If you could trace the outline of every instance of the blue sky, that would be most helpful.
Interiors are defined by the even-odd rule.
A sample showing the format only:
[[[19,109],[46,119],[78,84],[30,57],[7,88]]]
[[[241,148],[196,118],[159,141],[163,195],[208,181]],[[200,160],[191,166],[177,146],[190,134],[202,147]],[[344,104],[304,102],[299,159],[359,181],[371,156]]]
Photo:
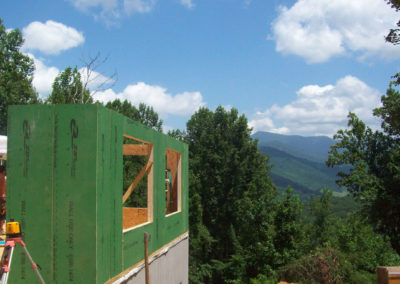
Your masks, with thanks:
[[[399,71],[400,47],[385,43],[383,36],[394,26],[400,16],[382,0],[282,0],[104,0],[28,1],[3,1],[0,15],[6,28],[19,28],[26,40],[22,50],[35,60],[36,69],[33,84],[43,98],[51,92],[51,85],[56,75],[68,66],[84,67],[83,61],[100,53],[102,58],[108,57],[107,61],[92,73],[89,86],[98,100],[128,99],[135,104],[142,102],[153,106],[162,117],[166,129],[185,128],[185,123],[200,106],[214,109],[219,105],[236,108],[248,118],[250,126],[254,129],[286,134],[315,135],[331,135],[346,125],[346,116],[349,111],[355,112],[371,126],[376,127],[379,123],[370,116],[372,109],[379,106],[379,98],[385,92],[391,75]],[[99,83],[108,79],[116,71],[119,78],[112,84],[99,87]]]

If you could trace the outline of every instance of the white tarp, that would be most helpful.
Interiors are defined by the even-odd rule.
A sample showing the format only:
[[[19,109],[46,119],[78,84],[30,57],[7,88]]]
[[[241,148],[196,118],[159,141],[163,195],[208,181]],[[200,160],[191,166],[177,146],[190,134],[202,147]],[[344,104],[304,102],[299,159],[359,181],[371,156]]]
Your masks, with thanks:
[[[0,154],[6,154],[7,152],[7,136],[4,136],[0,135]]]

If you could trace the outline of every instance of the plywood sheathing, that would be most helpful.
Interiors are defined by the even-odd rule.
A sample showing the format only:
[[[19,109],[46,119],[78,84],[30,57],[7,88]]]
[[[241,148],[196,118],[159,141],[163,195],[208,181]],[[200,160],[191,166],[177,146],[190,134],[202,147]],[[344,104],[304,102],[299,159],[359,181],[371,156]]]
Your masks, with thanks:
[[[148,220],[148,209],[146,208],[134,208],[124,207],[123,210],[123,230],[128,229],[143,223],[146,223]]]

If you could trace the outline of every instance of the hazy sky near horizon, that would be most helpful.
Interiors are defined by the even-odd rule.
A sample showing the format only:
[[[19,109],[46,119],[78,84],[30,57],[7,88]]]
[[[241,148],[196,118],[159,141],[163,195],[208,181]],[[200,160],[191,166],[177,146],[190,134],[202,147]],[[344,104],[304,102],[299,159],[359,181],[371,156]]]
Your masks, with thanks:
[[[49,94],[55,77],[68,66],[84,67],[83,62],[99,53],[108,60],[97,69],[89,86],[92,91],[97,90],[95,98],[104,102],[117,98],[126,99],[137,105],[142,102],[154,107],[164,121],[164,129],[184,129],[186,122],[197,109],[203,106],[214,109],[219,105],[236,108],[247,117],[254,131],[268,131],[285,134],[316,135],[331,135],[346,125],[348,111],[355,112],[372,127],[380,124],[371,114],[373,108],[378,107],[392,75],[399,71],[400,47],[385,42],[384,37],[400,18],[400,14],[391,9],[384,0],[195,0],[52,0],[30,1],[3,1],[0,16],[6,29],[19,28],[25,39],[22,51],[33,58],[36,66],[33,83],[42,98]],[[99,87],[100,83],[116,72],[119,77],[111,84]]]

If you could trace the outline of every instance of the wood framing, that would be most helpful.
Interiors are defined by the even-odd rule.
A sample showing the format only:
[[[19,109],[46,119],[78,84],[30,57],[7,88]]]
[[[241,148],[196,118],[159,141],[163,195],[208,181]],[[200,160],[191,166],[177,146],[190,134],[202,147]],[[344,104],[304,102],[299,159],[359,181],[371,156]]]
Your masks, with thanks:
[[[153,164],[153,162],[149,160],[146,164],[141,170],[132,183],[128,188],[123,196],[123,201],[121,202],[125,203],[127,199],[128,199],[134,190],[135,188],[143,177],[144,175],[150,171]]]
[[[123,155],[149,155],[150,149],[149,145],[145,144],[124,144],[123,147]]]

